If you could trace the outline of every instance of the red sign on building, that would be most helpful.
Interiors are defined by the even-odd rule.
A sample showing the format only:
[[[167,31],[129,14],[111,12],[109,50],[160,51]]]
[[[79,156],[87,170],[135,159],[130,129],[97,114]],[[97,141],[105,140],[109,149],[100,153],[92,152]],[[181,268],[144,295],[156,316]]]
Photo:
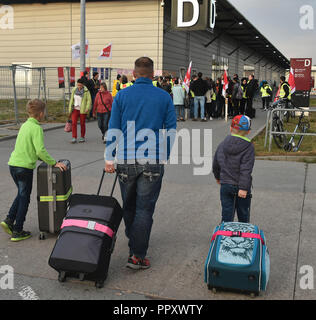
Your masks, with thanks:
[[[299,91],[310,91],[311,87],[311,79],[312,59],[310,58],[293,58],[290,60],[291,64],[291,68],[293,68],[295,81],[296,90]]]

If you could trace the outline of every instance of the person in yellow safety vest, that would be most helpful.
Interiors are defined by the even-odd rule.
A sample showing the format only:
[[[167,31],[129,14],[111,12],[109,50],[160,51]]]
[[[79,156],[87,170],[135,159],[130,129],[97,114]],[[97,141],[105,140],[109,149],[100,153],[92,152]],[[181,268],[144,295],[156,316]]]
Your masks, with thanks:
[[[267,110],[267,108],[272,99],[272,89],[269,85],[267,81],[263,81],[263,84],[260,90],[261,91],[262,99],[262,108],[263,110]]]
[[[154,77],[153,81],[152,82],[155,87],[157,87],[161,88],[161,86],[158,80],[158,77]]]
[[[122,75],[118,74],[116,80],[114,80],[112,90],[112,97],[115,97],[118,91],[117,88],[117,84],[120,83],[121,76]]]
[[[280,98],[283,99],[291,100],[291,89],[289,83],[285,81],[285,77],[283,76],[281,76],[280,79]]]
[[[122,77],[122,81],[121,82],[117,88],[118,91],[126,88],[133,85],[134,84],[130,82],[129,83],[127,78],[124,74]]]
[[[241,99],[239,110],[240,108],[240,114],[244,115],[245,111],[245,108],[247,100],[247,94],[246,89],[247,91],[247,85],[248,79],[246,78],[242,78],[241,82],[241,86],[243,93],[242,101]]]

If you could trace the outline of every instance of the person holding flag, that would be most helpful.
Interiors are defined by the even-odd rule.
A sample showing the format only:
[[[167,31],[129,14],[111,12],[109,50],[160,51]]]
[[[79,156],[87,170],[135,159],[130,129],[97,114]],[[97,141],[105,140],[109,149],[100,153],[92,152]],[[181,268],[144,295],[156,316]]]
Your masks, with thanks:
[[[228,109],[228,99],[226,95],[229,84],[228,76],[226,68],[223,75],[223,81],[222,79],[223,86],[222,91],[222,95],[225,99],[225,120],[227,123]]]

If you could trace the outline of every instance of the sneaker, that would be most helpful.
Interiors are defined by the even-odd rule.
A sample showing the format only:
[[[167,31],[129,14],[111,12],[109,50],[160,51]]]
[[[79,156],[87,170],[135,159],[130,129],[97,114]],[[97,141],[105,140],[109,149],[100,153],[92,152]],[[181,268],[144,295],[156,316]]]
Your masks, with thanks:
[[[213,117],[208,118],[211,120],[213,120]]]
[[[5,220],[0,223],[0,224],[5,232],[9,234],[10,235],[12,235],[13,231],[13,223],[11,222],[7,219],[5,219]]]
[[[16,242],[28,239],[29,238],[32,236],[30,232],[26,231],[23,231],[19,232],[13,231],[12,238],[11,236],[11,241]]]
[[[193,118],[192,121],[197,121],[197,118]]]
[[[206,118],[202,118],[201,121],[202,122],[206,122],[208,120]]]
[[[71,143],[74,143],[72,144],[77,143],[77,139],[76,138],[72,138]]]
[[[79,143],[81,143],[85,142],[85,138],[83,137],[82,136],[79,140]]]
[[[127,265],[125,266],[127,267],[136,270],[142,269],[146,269],[150,268],[150,264],[149,260],[145,258],[143,259],[141,259],[137,257],[134,255],[130,256],[129,256]]]

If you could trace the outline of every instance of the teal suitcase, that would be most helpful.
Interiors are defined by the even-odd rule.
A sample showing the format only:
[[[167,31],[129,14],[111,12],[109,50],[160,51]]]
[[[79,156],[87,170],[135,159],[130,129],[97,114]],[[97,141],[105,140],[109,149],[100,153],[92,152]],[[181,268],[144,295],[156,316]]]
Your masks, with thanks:
[[[264,232],[254,225],[248,223],[232,222],[226,222],[216,227],[212,236],[210,249],[205,264],[205,281],[208,285],[208,289],[214,292],[218,290],[228,290],[249,293],[256,296],[262,291],[266,290],[269,278],[270,270],[270,258],[265,239]]]

